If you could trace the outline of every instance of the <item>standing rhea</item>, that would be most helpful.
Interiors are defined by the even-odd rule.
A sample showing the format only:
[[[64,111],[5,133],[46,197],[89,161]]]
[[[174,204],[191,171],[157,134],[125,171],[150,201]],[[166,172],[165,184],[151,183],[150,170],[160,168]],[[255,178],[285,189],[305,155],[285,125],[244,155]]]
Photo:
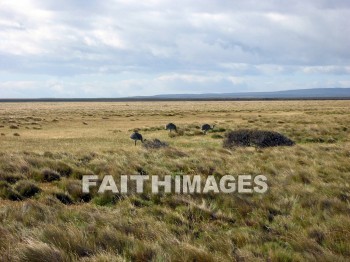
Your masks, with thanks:
[[[135,141],[135,145],[136,147],[136,143],[138,140],[142,142],[143,144],[143,138],[141,134],[139,133],[137,132],[139,131],[135,131],[135,132],[131,134],[130,138]]]
[[[216,125],[210,126],[209,124],[206,124],[202,125],[201,129],[204,133],[205,134],[208,132],[206,131],[213,130],[215,126]]]
[[[177,128],[175,124],[172,123],[168,123],[165,128],[165,129],[170,131],[170,132],[174,130],[176,132],[177,132]]]

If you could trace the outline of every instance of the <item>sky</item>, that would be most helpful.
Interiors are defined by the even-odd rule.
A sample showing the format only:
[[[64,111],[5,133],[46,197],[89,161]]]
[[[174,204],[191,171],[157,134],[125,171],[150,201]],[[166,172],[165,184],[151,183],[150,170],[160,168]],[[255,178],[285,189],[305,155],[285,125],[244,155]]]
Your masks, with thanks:
[[[94,0],[0,0],[0,98],[32,98],[115,97],[183,93],[217,93],[284,90],[309,88],[350,87],[350,1],[344,0],[217,0],[143,0]]]

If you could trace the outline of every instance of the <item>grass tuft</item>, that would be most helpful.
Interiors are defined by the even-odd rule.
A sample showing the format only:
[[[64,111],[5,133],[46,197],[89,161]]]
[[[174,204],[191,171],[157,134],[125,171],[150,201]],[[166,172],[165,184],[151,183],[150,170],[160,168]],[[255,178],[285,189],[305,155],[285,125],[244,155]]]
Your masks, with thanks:
[[[15,186],[16,191],[23,197],[25,198],[29,198],[32,197],[41,191],[41,189],[33,183],[28,181],[19,181]]]

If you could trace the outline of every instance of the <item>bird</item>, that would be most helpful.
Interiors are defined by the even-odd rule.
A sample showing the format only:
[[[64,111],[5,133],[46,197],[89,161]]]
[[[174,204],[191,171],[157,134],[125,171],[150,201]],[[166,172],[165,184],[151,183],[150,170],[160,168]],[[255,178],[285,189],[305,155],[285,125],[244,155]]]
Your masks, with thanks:
[[[213,130],[215,126],[216,125],[210,126],[209,124],[206,124],[202,125],[201,129],[204,133],[205,134],[208,132],[206,131]]]
[[[130,135],[130,138],[135,141],[135,145],[136,147],[136,143],[138,140],[142,142],[142,144],[144,140],[143,139],[142,135],[139,133],[137,132],[139,131],[136,131]]]
[[[165,129],[170,131],[171,132],[172,130],[176,130],[174,131],[177,132],[177,128],[175,124],[171,123],[168,123],[165,128]]]

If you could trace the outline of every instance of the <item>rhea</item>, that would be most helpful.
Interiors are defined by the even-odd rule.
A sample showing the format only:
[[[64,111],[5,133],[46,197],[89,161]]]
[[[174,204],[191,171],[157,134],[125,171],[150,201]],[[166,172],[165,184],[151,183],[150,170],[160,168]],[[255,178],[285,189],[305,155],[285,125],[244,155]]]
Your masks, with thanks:
[[[135,141],[135,145],[136,147],[136,143],[138,140],[142,142],[143,144],[143,138],[141,134],[139,133],[137,132],[139,131],[135,131],[135,132],[131,134],[130,138]]]
[[[210,126],[209,124],[206,124],[202,125],[201,129],[204,133],[205,134],[208,132],[206,131],[213,130],[215,126],[216,125]]]
[[[168,123],[165,128],[165,129],[170,131],[171,133],[174,129],[175,132],[177,132],[177,128],[175,124],[171,123]]]

